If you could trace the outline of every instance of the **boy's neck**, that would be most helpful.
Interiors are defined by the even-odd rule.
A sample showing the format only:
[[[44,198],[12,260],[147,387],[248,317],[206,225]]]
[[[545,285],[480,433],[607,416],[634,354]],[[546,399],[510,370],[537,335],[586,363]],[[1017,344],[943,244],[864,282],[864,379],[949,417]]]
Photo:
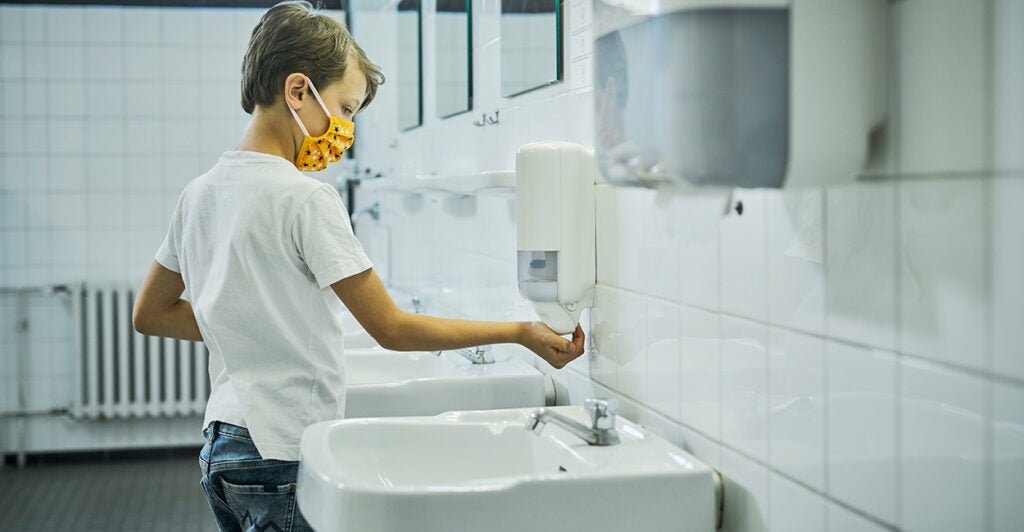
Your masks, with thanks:
[[[290,123],[273,110],[257,106],[253,113],[253,117],[242,138],[235,149],[242,151],[250,151],[275,155],[290,161],[295,159],[298,147],[291,132],[292,128]]]

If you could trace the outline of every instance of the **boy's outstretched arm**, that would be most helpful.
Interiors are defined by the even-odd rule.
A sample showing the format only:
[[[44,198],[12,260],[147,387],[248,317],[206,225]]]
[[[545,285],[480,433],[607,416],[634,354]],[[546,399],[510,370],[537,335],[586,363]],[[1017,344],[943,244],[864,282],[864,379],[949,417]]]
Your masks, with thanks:
[[[203,341],[201,334],[189,302],[180,298],[185,288],[180,274],[166,268],[154,260],[136,297],[132,318],[135,329],[142,334],[175,338],[196,341]]]
[[[385,348],[402,351],[421,350],[445,350],[499,343],[518,343],[528,348],[555,368],[561,368],[584,352],[584,334],[578,325],[571,341],[561,337],[539,322],[488,322],[440,318],[405,312],[398,308],[372,268],[363,272],[341,280],[330,286],[367,332]]]

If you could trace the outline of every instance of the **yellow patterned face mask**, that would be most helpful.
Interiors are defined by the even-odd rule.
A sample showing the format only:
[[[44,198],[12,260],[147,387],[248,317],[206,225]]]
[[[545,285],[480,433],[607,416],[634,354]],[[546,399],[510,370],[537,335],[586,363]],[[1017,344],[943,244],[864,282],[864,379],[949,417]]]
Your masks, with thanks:
[[[300,171],[313,172],[320,171],[326,168],[329,163],[340,160],[344,151],[351,147],[354,139],[354,126],[353,122],[331,115],[329,111],[311,81],[307,78],[311,91],[327,116],[330,122],[327,131],[316,137],[311,136],[295,111],[289,105],[288,107],[304,136],[304,140],[296,156],[294,163]]]

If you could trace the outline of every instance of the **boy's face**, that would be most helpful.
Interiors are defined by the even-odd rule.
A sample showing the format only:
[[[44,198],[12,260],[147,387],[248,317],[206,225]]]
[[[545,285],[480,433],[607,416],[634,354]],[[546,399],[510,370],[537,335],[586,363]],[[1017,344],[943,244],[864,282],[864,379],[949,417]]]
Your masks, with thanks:
[[[353,63],[341,79],[329,84],[325,87],[316,87],[323,101],[331,115],[351,121],[365,99],[367,86],[366,75]],[[310,92],[303,100],[304,105],[298,110],[299,116],[309,131],[310,135],[317,136],[325,133],[329,125],[329,118],[323,114],[323,110]]]

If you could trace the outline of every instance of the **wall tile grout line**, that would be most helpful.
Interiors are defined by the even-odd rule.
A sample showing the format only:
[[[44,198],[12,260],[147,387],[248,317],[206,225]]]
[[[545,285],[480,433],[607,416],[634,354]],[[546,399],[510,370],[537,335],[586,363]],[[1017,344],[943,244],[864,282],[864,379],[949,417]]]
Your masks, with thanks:
[[[903,401],[901,390],[904,354],[903,341],[903,283],[902,272],[904,223],[902,217],[902,212],[903,183],[897,181],[893,187],[893,220],[894,224],[893,253],[893,263],[890,267],[894,269],[894,335],[893,344],[896,348],[894,374],[894,440],[894,496],[895,500],[894,519],[897,524],[902,524],[903,512],[903,437],[902,433],[903,423]],[[900,70],[900,50],[899,29],[895,27],[891,34],[897,36],[890,45],[892,51],[889,55],[895,63],[894,73]],[[897,175],[902,170],[900,153],[902,152],[901,137],[898,133],[893,140]],[[902,88],[893,73],[891,89],[896,96],[894,106],[899,114]],[[900,131],[899,121],[894,121],[893,127]]]
[[[990,178],[982,181],[983,275],[983,291],[986,304],[984,308],[983,331],[984,366],[989,373],[996,374],[995,366],[994,277],[995,271],[993,233],[995,229],[994,216],[994,180]],[[982,401],[982,453],[984,461],[982,472],[982,528],[993,532],[995,520],[995,433],[994,406],[995,380],[984,378]],[[987,14],[984,18],[984,94],[995,94],[994,72],[995,36],[993,15],[995,11],[992,0],[986,0],[985,7]],[[995,140],[994,136],[995,118],[993,98],[986,98],[984,102],[984,131],[986,151],[984,158],[988,167],[995,168]]]
[[[828,384],[830,371],[827,340],[821,339],[821,369],[822,367],[820,382],[822,393],[822,421],[821,434],[823,461],[823,491],[828,495],[830,487],[830,444],[829,431],[830,423],[829,408],[831,404],[831,390]],[[826,336],[831,331],[830,308],[830,301],[833,296],[829,287],[831,278],[834,274],[829,267],[831,253],[829,234],[828,190],[823,187],[820,196],[821,228],[823,283],[824,288],[823,301],[822,332]],[[827,506],[824,510],[826,530],[829,526],[829,512]]]

